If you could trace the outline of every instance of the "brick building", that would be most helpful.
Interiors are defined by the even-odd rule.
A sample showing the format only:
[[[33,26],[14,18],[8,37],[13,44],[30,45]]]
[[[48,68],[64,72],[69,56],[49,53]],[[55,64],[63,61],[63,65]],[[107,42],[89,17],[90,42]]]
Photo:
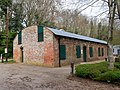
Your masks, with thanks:
[[[77,63],[96,60],[102,60],[106,58],[107,56],[107,42],[93,38],[88,37],[71,33],[60,30],[55,29],[46,27],[38,26],[30,26],[32,27],[28,27],[19,32],[18,34],[15,38],[13,44],[13,57],[16,62],[26,63],[30,64],[34,64],[44,66],[52,67],[56,67],[70,64],[72,62]]]
[[[120,45],[114,45],[113,48],[113,55],[115,56],[120,55]]]

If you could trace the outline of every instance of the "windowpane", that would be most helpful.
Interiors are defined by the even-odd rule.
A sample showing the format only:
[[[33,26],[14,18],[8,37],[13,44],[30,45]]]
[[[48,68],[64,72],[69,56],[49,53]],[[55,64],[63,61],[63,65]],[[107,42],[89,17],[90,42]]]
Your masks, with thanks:
[[[18,34],[18,44],[21,44],[22,42],[22,34],[21,30]]]
[[[76,46],[76,54],[77,58],[80,58],[81,56],[81,50],[80,46]]]
[[[98,48],[98,56],[100,56],[100,48]]]
[[[60,60],[66,59],[66,49],[65,45],[60,45]]]
[[[43,26],[38,26],[38,42],[43,41]]]
[[[91,47],[89,47],[89,51],[90,57],[93,57],[93,48]]]

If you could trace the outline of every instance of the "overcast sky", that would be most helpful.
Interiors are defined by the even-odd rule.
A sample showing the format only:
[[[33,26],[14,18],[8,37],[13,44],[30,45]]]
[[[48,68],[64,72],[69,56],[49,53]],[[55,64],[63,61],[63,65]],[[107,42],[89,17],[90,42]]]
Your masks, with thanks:
[[[88,8],[84,10],[82,9],[86,8],[89,4],[85,5],[84,4],[88,2],[86,1],[87,2],[81,3],[76,2],[80,0],[62,0],[63,4],[63,7],[66,9],[77,9],[75,8],[80,7],[79,10],[79,11],[83,10],[81,13],[84,15],[89,16],[87,17],[92,17],[96,16],[98,17],[97,18],[102,18],[107,17],[107,13],[108,13],[106,10],[108,9],[107,6],[107,4],[102,2],[101,0],[95,0],[91,3],[95,3],[94,2],[96,3],[94,4]],[[105,13],[101,15],[98,14],[102,13],[103,12],[105,11],[106,11]],[[89,2],[91,1],[89,0],[87,1]],[[83,5],[85,6],[82,6]],[[98,15],[100,16],[98,16],[97,15]]]

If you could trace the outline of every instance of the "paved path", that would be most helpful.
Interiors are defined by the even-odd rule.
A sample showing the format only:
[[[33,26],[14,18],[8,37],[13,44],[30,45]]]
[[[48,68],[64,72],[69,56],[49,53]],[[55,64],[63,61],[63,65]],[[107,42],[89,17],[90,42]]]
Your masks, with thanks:
[[[118,87],[114,85],[102,83],[96,82],[90,80],[74,78],[70,78],[68,79],[69,74],[70,76],[70,67],[54,68],[48,68],[36,66],[20,64],[0,64],[0,90],[120,90],[120,87]]]

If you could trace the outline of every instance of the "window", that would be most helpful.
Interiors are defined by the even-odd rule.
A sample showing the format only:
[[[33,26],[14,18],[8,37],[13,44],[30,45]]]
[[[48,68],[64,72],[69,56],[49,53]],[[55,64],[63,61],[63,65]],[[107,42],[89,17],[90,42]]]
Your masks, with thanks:
[[[66,49],[65,45],[60,45],[60,51],[59,49],[60,53],[60,60],[62,60],[66,59]]]
[[[104,48],[102,48],[102,56],[104,56]]]
[[[18,34],[18,44],[21,44],[22,42],[22,32],[21,30]]]
[[[114,53],[114,48],[113,51]]]
[[[117,50],[118,55],[120,55],[120,49]]]
[[[43,26],[38,26],[38,42],[43,41]]]
[[[100,48],[98,48],[98,56],[100,56]]]
[[[76,46],[76,54],[77,58],[80,58],[81,56],[81,50],[80,46]]]
[[[93,48],[91,47],[89,47],[89,53],[90,57],[93,57]]]

